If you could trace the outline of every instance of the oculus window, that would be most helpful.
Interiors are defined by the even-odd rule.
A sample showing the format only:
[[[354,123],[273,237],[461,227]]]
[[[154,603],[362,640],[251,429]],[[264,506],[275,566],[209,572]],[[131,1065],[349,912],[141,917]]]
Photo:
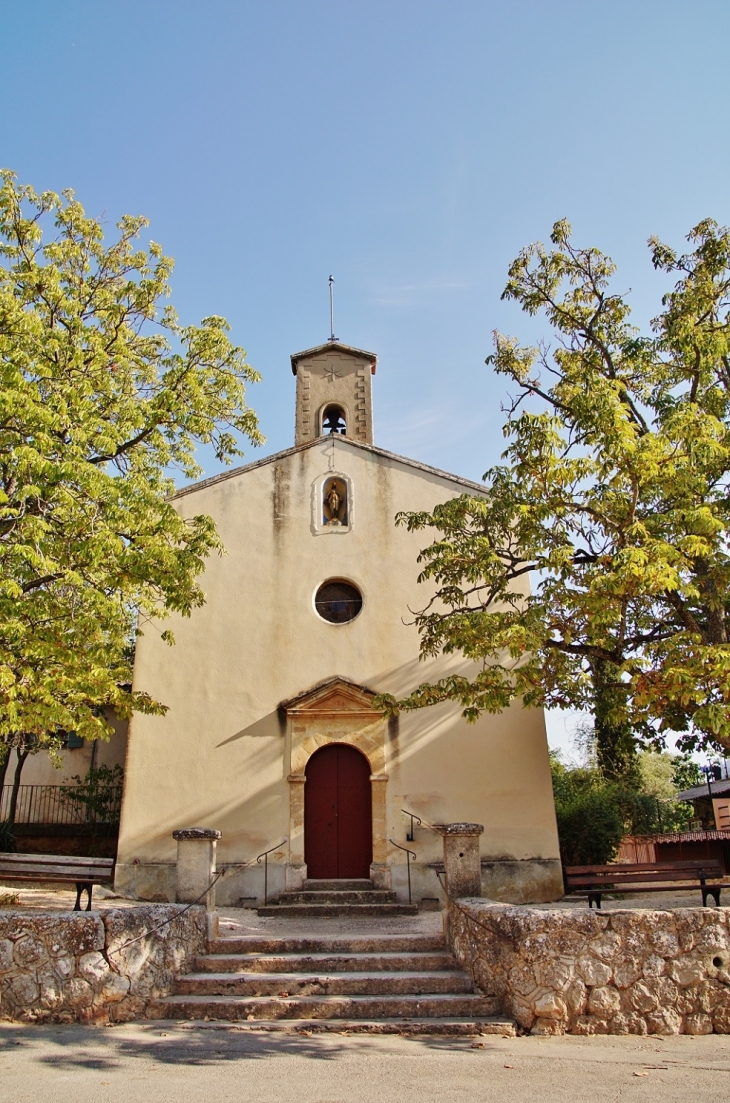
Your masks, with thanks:
[[[331,623],[345,623],[351,621],[360,613],[362,606],[362,596],[358,589],[350,583],[340,579],[333,579],[327,581],[320,586],[315,596],[315,607],[320,617]]]

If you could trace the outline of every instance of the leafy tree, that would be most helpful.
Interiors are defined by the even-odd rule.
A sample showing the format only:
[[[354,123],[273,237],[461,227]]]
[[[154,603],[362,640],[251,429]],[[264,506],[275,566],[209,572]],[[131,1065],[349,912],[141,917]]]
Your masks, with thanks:
[[[638,786],[630,787],[607,779],[596,765],[578,767],[564,764],[559,754],[552,752],[551,769],[561,855],[565,864],[574,865],[608,862],[615,858],[622,838],[626,835],[647,835],[679,831],[685,828],[693,815],[692,805],[676,799],[677,787],[673,780],[676,769],[686,761],[680,756],[643,752],[639,758]]]
[[[421,553],[422,578],[436,582],[436,597],[416,615],[423,656],[460,652],[477,665],[471,677],[455,674],[420,686],[404,700],[382,699],[392,710],[422,707],[448,698],[459,702],[469,720],[483,711],[500,712],[518,697],[527,705],[584,709],[592,714],[598,761],[605,776],[639,785],[638,743],[660,745],[665,730],[684,732],[684,746],[730,746],[730,648],[726,639],[730,558],[727,551],[730,459],[730,233],[707,220],[688,235],[694,251],[682,257],[654,239],[650,243],[654,267],[677,280],[647,336],[631,326],[626,298],[610,290],[614,264],[597,250],[575,248],[566,221],[555,224],[550,251],[538,244],[525,249],[511,266],[503,297],[517,301],[528,314],[545,313],[553,329],[555,347],[525,348],[497,333],[490,363],[517,388],[507,410],[505,462],[486,472],[484,495],[463,495],[426,512],[404,513],[397,519],[411,530],[436,530],[436,539]]]
[[[135,636],[152,615],[157,621],[173,612],[188,615],[205,600],[197,579],[209,554],[222,549],[213,521],[207,516],[181,517],[170,501],[174,468],[190,479],[201,473],[195,459],[195,445],[211,444],[219,461],[240,454],[239,439],[261,443],[256,417],[245,403],[245,384],[258,379],[241,350],[229,341],[225,319],[209,316],[198,326],[181,326],[172,307],[159,305],[168,294],[172,262],[153,241],[145,249],[136,241],[148,222],[140,217],[122,217],[113,241],[105,243],[101,222],[88,217],[71,192],[37,194],[5,170],[0,191],[0,742],[35,739],[50,747],[58,730],[72,730],[88,740],[109,737],[102,709],[111,705],[120,716],[165,710],[140,687],[131,688],[131,652]]]
[[[706,780],[702,770],[699,765],[688,756],[681,756],[679,755],[674,757],[673,766],[673,774],[672,779],[674,787],[677,792],[685,790],[701,784]]]

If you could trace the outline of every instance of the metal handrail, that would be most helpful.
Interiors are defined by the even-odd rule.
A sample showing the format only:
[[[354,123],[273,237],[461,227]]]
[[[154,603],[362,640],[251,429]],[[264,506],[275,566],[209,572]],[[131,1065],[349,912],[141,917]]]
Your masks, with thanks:
[[[407,832],[406,837],[407,841],[414,841],[414,820],[420,827],[423,822],[421,818],[405,809],[401,809],[402,813],[410,817],[411,824],[410,828],[410,832]]]
[[[417,857],[416,853],[407,848],[402,846],[390,838],[389,840],[393,845],[407,853],[407,871],[409,906],[412,902],[411,879],[410,870],[410,864],[411,860],[416,861]]]
[[[262,857],[264,860],[265,885],[264,892],[264,905],[266,906],[268,902],[268,855],[282,846],[287,841],[288,837],[285,837],[280,843],[263,852],[258,856],[256,858],[256,863],[260,865]]]
[[[414,813],[413,813],[408,810],[401,808],[401,812],[410,818],[411,822],[410,833],[406,834],[407,841],[414,841],[414,821],[420,826],[424,826],[427,830],[435,831],[435,828],[429,823]]]

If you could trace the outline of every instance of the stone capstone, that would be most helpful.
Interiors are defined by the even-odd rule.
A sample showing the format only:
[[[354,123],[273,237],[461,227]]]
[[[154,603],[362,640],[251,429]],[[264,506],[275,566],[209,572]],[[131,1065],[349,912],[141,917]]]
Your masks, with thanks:
[[[219,830],[215,829],[199,827],[192,827],[190,828],[178,829],[172,832],[173,838],[178,841],[183,840],[219,840],[222,834]]]

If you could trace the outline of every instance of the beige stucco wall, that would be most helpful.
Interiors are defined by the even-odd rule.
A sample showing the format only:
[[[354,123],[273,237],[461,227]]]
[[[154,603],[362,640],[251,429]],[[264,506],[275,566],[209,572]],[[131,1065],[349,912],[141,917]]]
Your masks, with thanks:
[[[148,626],[136,652],[135,687],[149,692],[170,707],[165,717],[135,716],[130,725],[118,863],[119,887],[146,897],[173,894],[174,828],[196,825],[220,828],[219,863],[245,863],[289,834],[289,734],[286,714],[277,706],[337,675],[377,692],[406,693],[420,681],[438,675],[461,660],[418,661],[418,635],[407,610],[423,606],[429,592],[417,582],[417,555],[429,535],[411,534],[393,524],[398,510],[426,509],[464,490],[456,480],[343,439],[325,438],[178,497],[177,506],[184,515],[207,513],[215,518],[228,555],[209,560],[203,582],[208,602],[190,618],[168,621],[177,641],[173,649],[161,642],[159,625]],[[485,859],[537,860],[550,870],[549,887],[532,892],[555,895],[558,848],[542,712],[515,707],[467,726],[456,708],[447,705],[406,715],[388,727],[386,742],[386,834],[404,844],[407,821],[399,809],[407,807],[432,822],[463,820],[483,823],[482,854]],[[330,533],[317,525],[313,489],[330,470],[352,480],[351,529]],[[363,612],[350,624],[332,625],[318,618],[313,601],[318,586],[329,577],[348,578],[362,590]],[[430,864],[440,858],[440,840],[428,831],[416,829],[415,895],[437,896],[438,884]],[[227,873],[218,897],[229,900],[260,895],[261,870]],[[404,892],[403,855],[388,843],[394,886]],[[289,857],[287,843],[274,855],[273,886],[283,888],[283,869]]]
[[[96,767],[103,765],[109,766],[124,765],[126,753],[127,729],[127,722],[110,715],[108,719],[113,732],[108,740],[98,740],[95,744],[85,741],[81,747],[70,749],[65,749],[60,752],[60,765],[55,765],[47,752],[42,750],[26,759],[21,776],[21,785],[47,785],[52,786],[65,785],[75,776],[85,777],[92,763]],[[5,786],[11,785],[17,760],[15,751],[11,751],[10,759],[5,777]]]

